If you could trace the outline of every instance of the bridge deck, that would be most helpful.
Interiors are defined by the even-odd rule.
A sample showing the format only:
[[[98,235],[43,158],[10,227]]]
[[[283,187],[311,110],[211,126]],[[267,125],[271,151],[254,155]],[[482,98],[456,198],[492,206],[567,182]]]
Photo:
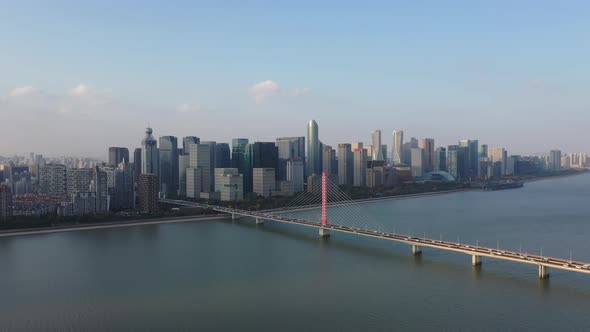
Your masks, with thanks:
[[[393,233],[368,230],[336,225],[329,225],[323,226],[319,223],[299,219],[290,217],[275,215],[265,212],[241,210],[222,207],[179,200],[162,199],[161,202],[190,207],[208,208],[218,212],[226,213],[255,218],[305,226],[307,227],[328,229],[332,231],[345,233],[393,241],[414,245],[421,247],[428,247],[437,249],[457,252],[465,254],[536,265],[575,272],[581,273],[590,274],[590,263],[536,255],[528,254],[507,250],[501,250],[493,248],[465,244],[461,243],[417,237]]]

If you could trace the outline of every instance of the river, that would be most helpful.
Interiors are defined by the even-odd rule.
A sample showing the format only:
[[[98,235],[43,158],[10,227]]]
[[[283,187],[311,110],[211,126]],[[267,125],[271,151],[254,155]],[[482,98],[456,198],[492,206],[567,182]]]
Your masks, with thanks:
[[[548,280],[538,280],[536,266],[484,259],[481,268],[473,268],[467,255],[425,248],[421,256],[412,256],[407,245],[336,233],[327,239],[319,239],[316,230],[271,222],[258,226],[248,220],[212,220],[183,223],[138,226],[0,238],[0,331],[206,331],[210,330],[297,331],[548,330],[590,330],[590,276],[553,269]],[[363,208],[385,228],[397,232],[489,246],[560,257],[590,262],[590,174],[528,182],[522,189],[489,192],[471,191],[362,204]]]

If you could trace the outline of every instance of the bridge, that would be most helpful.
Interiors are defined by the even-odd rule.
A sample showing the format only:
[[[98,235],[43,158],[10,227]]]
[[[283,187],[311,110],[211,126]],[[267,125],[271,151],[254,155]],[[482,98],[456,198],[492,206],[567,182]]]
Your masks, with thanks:
[[[209,209],[230,215],[234,219],[241,217],[250,217],[256,220],[256,224],[262,224],[266,221],[271,221],[302,226],[317,229],[320,237],[329,237],[331,232],[343,233],[403,243],[410,246],[412,254],[417,255],[421,254],[424,247],[461,253],[471,256],[471,265],[476,266],[482,265],[482,257],[515,262],[538,266],[538,274],[541,279],[549,278],[549,269],[557,269],[581,273],[590,274],[590,263],[513,251],[468,244],[407,235],[386,231],[366,214],[362,214],[361,208],[341,191],[338,186],[329,181],[324,173],[316,191],[317,195],[307,193],[301,194],[286,207],[280,209],[259,211],[244,210],[182,200],[166,199],[160,199],[161,202],[185,207]],[[339,207],[345,211],[333,222],[328,223],[328,207]],[[317,208],[321,206],[320,213]]]

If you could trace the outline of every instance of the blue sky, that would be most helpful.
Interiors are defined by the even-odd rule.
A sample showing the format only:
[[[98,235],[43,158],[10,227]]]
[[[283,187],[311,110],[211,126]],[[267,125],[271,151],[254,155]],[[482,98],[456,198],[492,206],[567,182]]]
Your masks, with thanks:
[[[503,146],[515,153],[543,152],[553,148],[586,152],[590,114],[590,19],[590,3],[583,1],[498,1],[395,1],[379,2],[307,1],[213,1],[207,2],[95,1],[23,1],[2,3],[0,13],[0,113],[4,113],[1,130],[15,140],[0,142],[0,155],[32,151],[53,154],[81,154],[104,157],[108,145],[138,146],[147,122],[153,126],[155,135],[196,135],[208,140],[229,141],[233,137],[248,137],[254,140],[273,140],[278,136],[304,135],[306,121],[314,117],[320,126],[320,137],[326,144],[369,140],[371,129],[383,129],[383,141],[389,144],[392,129],[403,128],[407,137],[433,137],[438,145],[453,144],[458,138],[474,138],[493,146]]]

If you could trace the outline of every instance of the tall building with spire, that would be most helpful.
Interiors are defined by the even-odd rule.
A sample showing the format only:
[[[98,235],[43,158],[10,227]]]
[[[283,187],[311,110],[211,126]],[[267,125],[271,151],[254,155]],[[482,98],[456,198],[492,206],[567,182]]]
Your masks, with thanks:
[[[372,139],[372,160],[377,161],[379,161],[384,160],[381,147],[381,130],[374,130],[371,135]]]
[[[152,135],[152,128],[148,127],[146,130],[146,135],[142,141],[142,145],[141,162],[142,163],[141,172],[143,174],[150,174],[158,176],[159,174],[159,157],[158,152],[157,143],[156,139]]]
[[[319,174],[321,171],[321,155],[319,138],[318,133],[318,126],[315,120],[309,120],[307,127],[307,147],[306,170],[306,176],[310,176],[314,174]]]
[[[392,164],[398,164],[402,162],[402,157],[403,135],[403,131],[401,130],[394,130],[393,133],[393,141],[391,159]]]

